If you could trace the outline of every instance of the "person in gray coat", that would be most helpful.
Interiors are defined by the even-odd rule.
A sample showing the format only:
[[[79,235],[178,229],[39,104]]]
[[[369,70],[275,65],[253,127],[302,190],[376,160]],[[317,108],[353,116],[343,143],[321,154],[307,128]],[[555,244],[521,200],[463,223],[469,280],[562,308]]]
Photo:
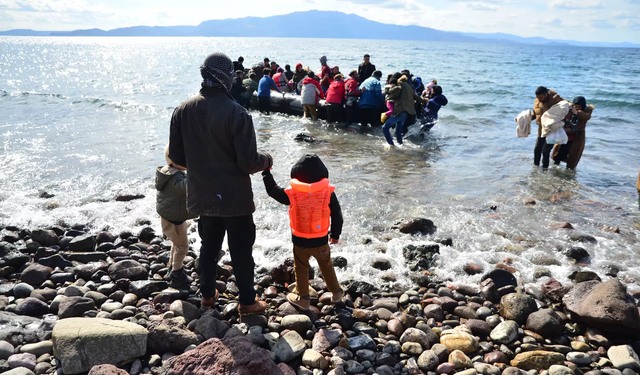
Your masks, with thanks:
[[[187,201],[188,211],[199,216],[198,229],[202,242],[199,267],[201,303],[204,308],[213,306],[215,299],[216,264],[217,260],[226,233],[234,273],[239,291],[239,311],[242,315],[265,312],[266,302],[257,301],[254,286],[254,264],[252,249],[255,239],[255,227],[252,214],[255,210],[250,175],[271,168],[273,161],[269,154],[257,151],[256,136],[251,116],[243,107],[235,102],[229,93],[232,86],[233,64],[227,56],[221,53],[213,53],[207,57],[201,67],[202,87],[199,93],[176,107],[171,119],[169,156],[174,163],[188,168]]]
[[[189,213],[186,206],[187,196],[186,198],[187,176],[183,167],[174,164],[168,155],[169,145],[165,149],[165,158],[167,165],[156,169],[155,187],[157,191],[156,202],[156,210],[161,218],[161,225],[163,233],[172,243],[169,262],[169,271],[165,278],[171,282],[173,287],[179,289],[186,289],[193,280],[188,276],[183,268],[183,261],[188,252],[189,246],[187,233],[188,227],[186,220],[198,217]]]

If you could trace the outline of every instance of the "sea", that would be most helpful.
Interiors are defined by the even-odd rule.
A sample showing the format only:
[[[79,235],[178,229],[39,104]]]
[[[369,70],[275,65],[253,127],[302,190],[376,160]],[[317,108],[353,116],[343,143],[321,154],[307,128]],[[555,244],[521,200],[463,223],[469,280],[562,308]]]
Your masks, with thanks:
[[[318,71],[319,57],[326,54],[330,66],[338,65],[344,74],[357,67],[366,52],[383,76],[406,68],[426,82],[436,77],[450,103],[440,111],[440,121],[423,140],[412,129],[403,148],[385,149],[381,130],[331,125],[282,114],[263,115],[251,110],[259,148],[274,156],[273,174],[280,185],[287,185],[293,162],[306,153],[317,153],[327,165],[346,221],[339,245],[332,246],[332,255],[346,257],[348,268],[338,270],[338,278],[362,280],[390,288],[409,285],[409,272],[402,254],[405,246],[428,244],[438,239],[452,238],[453,246],[441,246],[436,267],[430,272],[454,284],[479,282],[482,274],[502,263],[514,268],[520,282],[531,287],[547,280],[534,277],[549,273],[564,284],[575,270],[595,271],[604,281],[615,274],[632,289],[640,289],[640,206],[635,184],[640,166],[640,49],[629,49],[377,40],[250,38],[132,38],[0,37],[0,225],[36,228],[62,224],[86,224],[93,231],[140,230],[147,221],[160,233],[159,218],[155,211],[154,169],[164,164],[163,152],[169,138],[170,115],[176,106],[200,90],[199,66],[208,53],[222,51],[234,60],[243,55],[246,68],[268,57],[280,65],[300,63]],[[555,90],[567,100],[582,94],[596,108],[587,126],[585,151],[576,172],[552,167],[547,172],[533,166],[534,135],[517,139],[514,118],[520,112],[533,106],[535,88],[543,85]],[[292,255],[287,208],[268,197],[259,174],[252,176],[257,234],[254,255],[258,268],[270,268]],[[432,219],[438,230],[433,236],[414,236],[393,231],[392,226],[407,216]],[[562,253],[572,246],[582,247],[590,254],[590,262],[576,263]],[[118,194],[143,194],[145,198],[128,202],[115,202]],[[310,144],[293,140],[301,132],[321,140]],[[372,260],[389,259],[391,269],[373,269]],[[577,242],[575,235],[591,235],[597,242]],[[554,224],[569,222],[574,229],[553,229]],[[193,225],[194,250],[198,251],[199,239]],[[526,199],[535,199],[536,205],[523,204]]]

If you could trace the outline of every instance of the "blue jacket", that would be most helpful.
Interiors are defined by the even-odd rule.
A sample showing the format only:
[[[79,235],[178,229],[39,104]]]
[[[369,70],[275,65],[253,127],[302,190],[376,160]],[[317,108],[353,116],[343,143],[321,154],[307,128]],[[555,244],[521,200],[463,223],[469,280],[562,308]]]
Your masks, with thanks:
[[[263,76],[260,80],[258,84],[258,96],[265,97],[270,97],[270,92],[272,88],[276,90],[276,91],[280,93],[281,92],[276,85],[274,80],[271,77],[267,76]]]
[[[441,107],[448,105],[448,100],[444,95],[440,94],[430,100],[427,104],[425,110],[425,118],[427,122],[436,121],[438,118],[438,113]]]
[[[358,106],[361,108],[380,108],[384,107],[384,95],[382,91],[382,87],[379,80],[372,76],[363,81],[360,87],[361,89],[365,89],[367,90],[362,92]]]

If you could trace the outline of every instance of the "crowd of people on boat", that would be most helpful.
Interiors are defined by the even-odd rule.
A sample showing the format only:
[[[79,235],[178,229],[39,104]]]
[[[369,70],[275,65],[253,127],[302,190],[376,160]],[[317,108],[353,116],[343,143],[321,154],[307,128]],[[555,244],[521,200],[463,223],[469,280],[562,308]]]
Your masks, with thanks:
[[[321,98],[325,100],[326,114],[326,121],[346,124],[359,123],[363,126],[381,126],[389,147],[395,145],[390,131],[394,128],[396,141],[400,146],[403,142],[403,135],[408,131],[408,127],[420,121],[422,131],[429,131],[437,122],[440,108],[449,104],[435,78],[425,85],[420,77],[412,75],[408,69],[387,75],[384,87],[381,82],[383,75],[371,62],[369,54],[364,54],[362,63],[345,76],[338,66],[329,67],[327,56],[320,57],[319,75],[308,67],[303,67],[303,63],[297,63],[293,71],[288,63],[282,68],[278,63],[267,58],[249,68],[244,68],[244,57],[239,57],[234,63],[234,76],[231,94],[235,100],[246,108],[250,106],[253,95],[257,92],[258,109],[265,114],[271,113],[271,92],[300,94],[304,117],[317,120]]]

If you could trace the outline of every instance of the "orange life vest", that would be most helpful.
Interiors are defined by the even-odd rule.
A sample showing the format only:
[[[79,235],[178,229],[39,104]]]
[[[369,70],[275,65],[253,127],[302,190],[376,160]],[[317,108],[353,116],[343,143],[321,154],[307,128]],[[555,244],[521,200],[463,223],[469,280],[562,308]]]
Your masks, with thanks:
[[[325,178],[320,181],[309,184],[300,182],[296,179],[291,179],[290,186],[284,189],[290,200],[289,214],[290,220],[290,225],[293,235],[303,238],[320,238],[328,235],[330,224],[330,217],[331,211],[329,207],[330,198],[336,187],[329,184],[329,180]]]

